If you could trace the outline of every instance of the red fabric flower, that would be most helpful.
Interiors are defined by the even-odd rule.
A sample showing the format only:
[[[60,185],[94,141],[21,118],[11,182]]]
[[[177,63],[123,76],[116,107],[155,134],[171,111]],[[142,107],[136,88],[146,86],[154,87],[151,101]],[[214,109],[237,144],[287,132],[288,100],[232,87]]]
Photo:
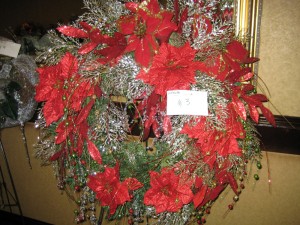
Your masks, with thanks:
[[[249,83],[250,79],[255,75],[252,73],[250,68],[244,68],[244,69],[233,71],[227,75],[226,81],[232,86],[231,90],[226,93],[225,96],[227,99],[231,100],[231,103],[236,112],[243,120],[247,120],[246,104],[248,107],[250,116],[257,124],[259,119],[259,113],[257,108],[259,108],[270,124],[276,127],[275,119],[271,111],[262,104],[269,101],[265,95],[261,94],[255,94],[254,91],[255,87]]]
[[[226,118],[224,130],[219,131],[211,128],[207,126],[205,117],[200,117],[195,125],[186,124],[180,132],[186,134],[191,138],[197,139],[196,146],[200,151],[204,161],[212,168],[215,162],[217,154],[225,157],[231,154],[240,155],[242,154],[242,149],[239,147],[237,139],[241,139],[245,138],[245,132],[243,126],[241,122],[238,118],[237,114],[233,108],[232,104],[229,104],[228,109],[228,118]]]
[[[183,46],[178,48],[168,44],[162,44],[159,50],[159,53],[154,57],[152,66],[148,72],[141,70],[141,71],[136,78],[141,79],[146,83],[155,86],[155,92],[160,95],[165,96],[167,91],[170,90],[180,89],[181,90],[186,89],[190,89],[190,84],[195,83],[195,71],[201,69],[202,63],[194,61],[196,51],[190,47],[188,43]]]
[[[124,35],[118,32],[114,33],[113,38],[107,35],[103,35],[99,29],[92,26],[87,23],[83,21],[79,23],[84,30],[75,27],[69,26],[62,26],[57,28],[58,31],[67,36],[78,38],[88,38],[90,42],[84,43],[78,51],[79,54],[86,54],[94,50],[100,45],[104,45],[104,48],[101,48],[101,50],[95,50],[94,53],[103,56],[95,61],[94,64],[97,63],[104,64],[108,62],[112,61],[112,63],[117,63],[118,59],[123,53],[127,45],[126,39]]]
[[[175,23],[172,22],[173,13],[165,11],[161,11],[159,4],[157,0],[152,0],[148,1],[144,1],[140,4],[134,3],[127,3],[126,6],[133,14],[122,18],[119,21],[119,31],[125,35],[130,35],[128,41],[128,45],[125,51],[128,52],[135,51],[135,58],[137,62],[143,66],[147,67],[149,64],[155,52],[158,48],[158,40],[162,42],[167,41],[172,31],[175,31],[177,27]]]
[[[43,113],[46,121],[47,126],[56,121],[60,119],[64,114],[64,109],[71,110],[76,112],[80,110],[84,99],[89,96],[91,96],[94,94],[94,90],[93,85],[89,82],[82,79],[78,72],[78,62],[76,57],[71,54],[68,51],[57,65],[39,68],[37,70],[40,76],[40,81],[36,88],[36,94],[35,99],[39,102],[45,101],[46,102],[43,109]]]
[[[224,81],[227,77],[231,71],[237,71],[241,70],[244,64],[254,63],[254,62],[258,61],[258,58],[253,57],[249,57],[249,53],[241,43],[237,41],[232,41],[227,45],[225,50],[218,55],[218,56],[214,58],[210,58],[210,57],[205,61],[206,65],[205,73],[206,72],[210,75],[221,81]]]
[[[143,185],[135,179],[129,178],[123,182],[120,182],[119,175],[119,166],[118,164],[113,168],[106,167],[104,173],[98,173],[95,175],[89,175],[89,180],[86,185],[96,193],[96,197],[99,199],[101,206],[109,206],[110,210],[110,214],[114,214],[118,206],[124,204],[125,202],[130,200],[129,190],[136,190]]]
[[[151,188],[145,193],[144,198],[144,203],[147,205],[152,205],[156,208],[156,213],[161,213],[165,211],[176,212],[180,210],[184,204],[187,204],[191,202],[193,198],[193,194],[189,186],[184,183],[181,183],[179,176],[176,175],[173,170],[163,169],[160,174],[154,171],[150,171],[150,182]]]

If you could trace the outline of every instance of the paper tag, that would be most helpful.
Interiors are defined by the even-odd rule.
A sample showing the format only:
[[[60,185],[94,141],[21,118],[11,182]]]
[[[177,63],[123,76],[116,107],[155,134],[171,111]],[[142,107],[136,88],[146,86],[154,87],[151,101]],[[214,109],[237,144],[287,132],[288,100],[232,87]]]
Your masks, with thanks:
[[[170,91],[167,91],[167,115],[199,115],[206,116],[208,115],[208,111],[207,92],[203,91],[178,90],[174,90]]]
[[[13,42],[7,41],[0,41],[0,55],[3,55],[12,57],[16,58],[18,55],[21,45]]]

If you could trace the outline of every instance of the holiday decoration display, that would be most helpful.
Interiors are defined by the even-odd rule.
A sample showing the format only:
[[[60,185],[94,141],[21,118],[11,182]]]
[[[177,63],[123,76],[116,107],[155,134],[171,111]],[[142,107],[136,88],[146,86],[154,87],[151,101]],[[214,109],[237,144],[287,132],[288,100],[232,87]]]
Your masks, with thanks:
[[[36,154],[44,164],[54,164],[59,189],[65,190],[77,205],[74,218],[77,223],[89,221],[93,224],[101,224],[104,217],[109,220],[127,220],[128,224],[136,224],[154,219],[154,224],[204,224],[214,202],[228,185],[235,194],[228,208],[232,210],[244,186],[243,180],[247,177],[247,162],[254,162],[260,168],[261,153],[254,123],[258,123],[260,112],[275,127],[273,114],[263,105],[269,100],[262,94],[258,94],[250,81],[255,77],[248,64],[254,63],[259,59],[251,57],[234,32],[232,1],[170,0],[163,5],[156,0],[133,1],[99,0],[83,0],[87,11],[72,24],[58,26],[57,31],[49,31],[53,46],[36,59],[43,64],[38,70],[40,80],[36,88],[36,101],[44,102],[36,126],[40,128],[39,140],[36,146]],[[95,212],[100,205],[100,216]],[[200,91],[204,97],[200,100]],[[259,179],[256,173],[253,178]]]

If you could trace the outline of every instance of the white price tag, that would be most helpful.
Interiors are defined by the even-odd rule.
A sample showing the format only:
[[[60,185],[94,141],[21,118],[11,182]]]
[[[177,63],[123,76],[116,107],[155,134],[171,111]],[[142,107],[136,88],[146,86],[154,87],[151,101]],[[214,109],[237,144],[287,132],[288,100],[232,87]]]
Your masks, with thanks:
[[[18,55],[21,45],[13,42],[7,41],[0,41],[0,55],[3,55],[12,57],[16,58]]]
[[[198,115],[207,116],[208,114],[208,109],[207,92],[203,91],[178,90],[174,90],[170,91],[167,91],[167,115]]]

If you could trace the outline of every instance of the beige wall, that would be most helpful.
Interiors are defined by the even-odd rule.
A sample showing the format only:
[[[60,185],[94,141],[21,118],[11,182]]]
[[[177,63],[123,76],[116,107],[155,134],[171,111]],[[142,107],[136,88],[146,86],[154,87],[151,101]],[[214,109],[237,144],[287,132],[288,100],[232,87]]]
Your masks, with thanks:
[[[270,107],[275,115],[279,115],[280,114],[290,116],[300,116],[300,37],[300,0],[264,0],[263,3],[261,30],[260,61],[258,74],[266,84],[271,94],[270,98],[272,103],[279,111],[278,113],[271,105]]]
[[[232,202],[233,193],[226,191],[214,206],[206,224],[209,225],[233,225],[237,224],[242,225],[296,225],[300,224],[300,193],[299,189],[300,185],[300,156],[275,153],[268,153],[272,181],[271,188],[271,192],[269,192],[268,180],[267,159],[265,152],[262,162],[263,168],[259,173],[261,179],[254,185],[251,172],[249,182],[246,182],[246,187],[234,209],[223,219],[224,215],[227,210],[227,205]],[[33,124],[26,124],[26,135],[30,153],[33,169],[29,168],[26,157],[21,134],[19,127],[7,128],[1,131],[1,137],[9,162],[23,212],[25,216],[53,224],[58,225],[73,225],[73,212],[75,205],[67,198],[66,194],[60,192],[56,186],[56,182],[53,171],[51,167],[40,167],[40,161],[34,158],[34,151],[32,147],[36,140],[38,135],[38,130],[34,129]],[[1,154],[1,167],[4,165]]]

